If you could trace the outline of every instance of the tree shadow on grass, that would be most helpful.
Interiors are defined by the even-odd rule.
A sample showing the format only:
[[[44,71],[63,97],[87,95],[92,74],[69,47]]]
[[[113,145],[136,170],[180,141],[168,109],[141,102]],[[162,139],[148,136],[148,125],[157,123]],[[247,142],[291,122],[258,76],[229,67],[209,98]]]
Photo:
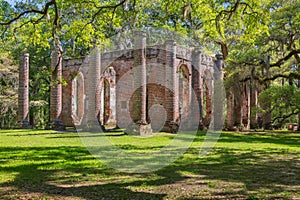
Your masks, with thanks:
[[[276,144],[284,146],[288,146],[299,147],[300,145],[300,134],[292,132],[287,134],[281,133],[247,133],[227,132],[221,133],[220,138],[217,133],[211,132],[211,138],[215,139],[219,142],[232,143],[232,144],[239,143],[254,143],[252,144],[265,143]],[[197,133],[197,136],[194,140],[194,142],[202,142],[205,138],[207,134],[207,132],[206,131],[202,131]],[[213,138],[214,134],[216,134],[215,138]]]
[[[290,133],[288,136],[284,134],[280,133],[266,133],[262,134],[244,133],[238,133],[240,134],[227,132],[221,135],[223,136],[218,140],[221,142],[228,142],[232,143],[237,142],[258,143],[267,143],[283,145],[288,146],[292,146],[299,147],[300,145],[300,134]]]
[[[167,174],[171,171],[186,171],[194,175],[200,175],[205,177],[205,179],[224,182],[241,183],[244,187],[243,191],[228,191],[229,186],[226,190],[226,185],[223,186],[223,192],[217,191],[212,195],[219,196],[226,196],[226,199],[231,198],[238,198],[242,195],[246,195],[253,192],[257,193],[260,191],[268,191],[271,200],[275,198],[285,199],[284,196],[278,196],[280,192],[287,193],[292,193],[300,196],[298,192],[300,188],[300,165],[299,152],[288,152],[284,150],[269,149],[265,151],[261,150],[253,150],[245,152],[238,152],[231,149],[221,148],[215,150],[208,157],[196,160],[193,163],[189,162],[189,158],[183,158],[179,160],[173,165],[158,172],[160,174]],[[198,153],[198,149],[190,148],[188,153],[196,154]],[[172,178],[172,173],[168,175]],[[194,200],[198,198],[190,198]],[[268,199],[265,196],[264,199]],[[290,199],[288,196],[286,199]]]
[[[113,133],[106,132],[104,133],[100,133],[86,136],[82,136],[82,134],[80,137],[84,138],[87,137],[92,137],[96,138],[101,137],[119,137],[127,135],[123,132],[119,132]],[[77,135],[64,135],[60,134],[57,136],[50,136],[46,138],[48,139],[52,139],[69,138],[78,138],[79,136]]]
[[[300,165],[299,152],[283,149],[247,150],[241,151],[229,148],[215,148],[208,157],[198,158],[199,149],[195,148],[191,148],[185,153],[191,156],[183,156],[174,163],[156,172],[144,174],[132,174],[128,175],[109,168],[94,159],[92,155],[83,147],[75,147],[61,146],[59,147],[6,147],[0,148],[0,172],[10,174],[16,174],[14,179],[0,184],[1,188],[12,188],[11,191],[0,191],[0,196],[4,196],[10,197],[10,192],[40,193],[41,194],[38,198],[49,195],[54,197],[69,198],[77,197],[87,199],[164,199],[168,193],[175,192],[170,189],[166,191],[158,192],[151,189],[143,188],[143,184],[151,188],[161,187],[182,182],[182,187],[186,187],[185,183],[190,177],[182,174],[183,170],[190,175],[200,176],[203,181],[220,181],[234,183],[240,183],[244,186],[244,190],[227,191],[226,185],[222,186],[226,191],[215,190],[211,189],[211,196],[222,196],[226,198],[247,198],[248,193],[266,190],[271,194],[270,198],[279,198],[284,199],[284,196],[280,196],[278,192],[285,192],[296,194],[300,184]],[[271,138],[256,138],[251,136],[247,137],[250,142],[265,142],[279,144],[284,144],[294,146],[298,139],[298,136],[282,141],[283,137]],[[221,140],[228,142],[241,142],[244,140],[235,134],[231,135],[226,134]],[[182,199],[198,199],[202,198],[199,190],[198,196],[190,197],[183,196]],[[140,148],[132,145],[126,147],[132,150],[140,150]],[[133,178],[121,179],[125,175]],[[131,189],[133,187],[141,188],[139,190]]]
[[[13,180],[0,184],[0,188],[11,188],[11,191],[0,191],[0,196],[8,198],[15,195],[14,193],[27,193],[40,194],[37,198],[43,198],[46,196],[65,198],[75,197],[87,199],[162,199],[166,194],[158,194],[146,192],[133,191],[127,188],[130,182],[126,182],[118,181],[118,176],[123,176],[124,174],[108,168],[99,162],[95,161],[94,159],[85,148],[77,147],[29,147],[20,148],[9,147],[5,148],[0,148],[0,150],[5,156],[0,157],[2,161],[6,159],[6,162],[1,163],[0,170],[3,173],[18,173]],[[103,177],[112,176],[112,180],[100,181],[95,179],[91,181],[86,179],[93,176]],[[8,161],[23,159],[19,165],[8,165]]]

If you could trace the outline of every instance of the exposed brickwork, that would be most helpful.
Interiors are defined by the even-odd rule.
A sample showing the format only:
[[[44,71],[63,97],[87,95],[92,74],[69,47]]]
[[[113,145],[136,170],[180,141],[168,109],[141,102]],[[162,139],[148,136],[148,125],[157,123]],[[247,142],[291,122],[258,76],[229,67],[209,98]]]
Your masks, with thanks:
[[[67,85],[63,86],[62,101],[62,120],[65,126],[72,126],[73,123],[74,125],[74,121],[72,115],[72,100],[73,96],[72,91],[75,89],[72,83],[72,79],[71,78],[73,73],[72,71],[74,70],[63,71],[63,77],[66,82],[67,82]]]
[[[192,88],[195,95],[196,96],[192,96],[197,99],[195,100],[197,103],[201,121],[199,125],[199,129],[203,129],[203,124],[202,120],[203,112],[203,88],[202,90],[203,84],[203,73],[201,64],[201,60],[202,48],[198,48],[200,47],[193,49],[192,56]],[[194,101],[193,98],[192,101]],[[193,111],[195,110],[194,108]]]
[[[151,83],[147,85],[148,95],[148,109],[153,109],[149,111],[150,113],[151,125],[154,131],[167,131],[168,129],[167,124],[166,126],[165,121],[168,119],[172,119],[173,117],[172,112],[169,111],[171,110],[167,110],[168,104],[167,100],[166,102],[165,100],[165,96],[171,97],[171,100],[173,96],[173,92],[159,84],[157,84]]]
[[[149,131],[152,127],[154,131],[162,131],[175,132],[180,123],[180,114],[187,114],[192,98],[192,91],[197,95],[195,97],[198,102],[200,119],[203,112],[207,112],[207,117],[211,116],[211,101],[214,68],[215,64],[211,57],[203,54],[199,48],[192,50],[177,46],[175,42],[170,40],[161,45],[146,47],[146,38],[142,32],[136,38],[134,50],[107,52],[89,57],[90,59],[64,60],[64,78],[68,81],[68,85],[63,88],[63,109],[62,118],[65,125],[75,124],[79,125],[93,119],[98,116],[98,119],[101,124],[106,124],[112,121],[120,128],[136,128],[131,122],[151,124],[144,127],[142,131]],[[81,72],[83,79],[81,86],[85,89],[80,89],[81,93],[78,93],[78,98],[74,101],[75,89],[74,76],[71,75]],[[74,102],[77,102],[78,113],[80,105],[84,114],[81,120],[78,120],[78,116],[74,112]],[[203,97],[206,96],[207,107],[207,111],[202,111]],[[208,83],[207,94],[203,94],[203,89],[204,80]],[[205,71],[210,72],[210,77],[205,76]],[[109,69],[113,69],[114,75],[109,74]],[[77,78],[76,88],[80,85]],[[83,99],[88,95],[88,101]]]
[[[172,97],[165,96],[166,98],[167,106],[167,110],[172,112],[172,119],[170,119],[170,122],[173,123],[178,122],[179,118],[179,102],[178,98],[179,94],[178,87],[178,77],[176,61],[176,45],[175,41],[171,40],[167,40],[165,44],[166,57],[165,60],[165,79],[167,88],[171,89],[173,93]]]
[[[29,54],[27,53],[23,55],[22,55],[20,60],[19,77],[19,82],[18,101],[18,122],[20,122],[22,128],[28,128],[29,126],[28,116],[29,108]]]
[[[132,118],[134,122],[139,122],[143,124],[147,124],[146,117],[146,97],[147,93],[146,86],[146,54],[145,56],[146,48],[146,34],[143,32],[135,32],[134,48],[134,68],[133,73],[134,77],[134,88],[136,88],[137,89],[132,99],[133,101],[134,106],[132,112]]]
[[[52,53],[51,68],[52,73],[51,80],[52,86],[51,84],[50,97],[50,122],[53,129],[57,129],[58,130],[63,129],[62,120],[61,122],[62,102],[62,56],[59,50],[57,49],[53,49]]]
[[[222,83],[223,77],[223,70],[224,66],[223,55],[217,54],[215,63],[214,68],[213,76],[214,80],[213,91],[213,100],[212,98],[213,104],[213,122],[212,126],[213,130],[222,130],[223,126],[224,119],[223,116],[223,108],[225,96],[224,90],[220,88],[224,87],[223,86],[223,81]]]
[[[113,67],[111,66],[110,66],[105,69],[100,82],[100,101],[101,109],[100,107],[101,112],[99,112],[100,117],[99,118],[100,123],[103,125],[107,124],[111,127],[115,127],[116,125],[116,73]]]
[[[87,93],[88,99],[88,104],[87,121],[89,128],[95,128],[92,126],[97,126],[97,116],[99,116],[100,106],[100,98],[99,100],[100,94],[100,81],[101,61],[101,55],[100,50],[101,49],[97,48],[92,53],[89,58],[89,65],[87,77],[88,77],[88,89]]]
[[[62,98],[62,120],[64,125],[67,126],[72,126],[76,125],[81,124],[83,118],[84,112],[84,103],[85,98],[84,89],[84,77],[83,73],[78,70],[80,70],[78,66],[75,66],[63,71],[63,78],[67,83],[67,84],[63,86],[62,91],[63,89]],[[77,113],[74,113],[75,108],[76,106]],[[76,97],[77,95],[77,102],[75,102]]]

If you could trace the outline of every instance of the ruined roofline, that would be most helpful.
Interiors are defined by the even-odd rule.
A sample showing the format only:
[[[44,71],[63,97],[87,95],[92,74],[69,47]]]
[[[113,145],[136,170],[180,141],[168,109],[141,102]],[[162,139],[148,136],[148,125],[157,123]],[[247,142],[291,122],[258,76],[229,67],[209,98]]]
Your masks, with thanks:
[[[133,50],[135,49],[127,49],[129,50],[124,50],[108,51],[101,54],[101,60],[105,61],[106,60],[111,60],[111,61],[119,59],[133,59]],[[189,62],[192,61],[192,52],[197,48],[189,48],[181,46],[176,46],[176,57],[177,59],[181,59]],[[146,54],[147,58],[149,58],[158,57],[162,50],[165,50],[165,44],[161,45],[146,46]],[[86,57],[82,56],[84,57],[77,58],[73,58],[63,59],[63,67],[64,69],[70,67],[81,66],[85,61]],[[199,52],[201,55],[201,64],[205,65],[212,66],[215,59],[216,59],[216,55],[210,55]]]

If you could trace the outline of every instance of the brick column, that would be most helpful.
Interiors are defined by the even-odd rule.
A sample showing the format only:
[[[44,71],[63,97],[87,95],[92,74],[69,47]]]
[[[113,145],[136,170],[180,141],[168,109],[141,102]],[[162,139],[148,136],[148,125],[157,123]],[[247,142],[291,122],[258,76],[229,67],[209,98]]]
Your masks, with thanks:
[[[197,47],[193,49],[192,56],[192,64],[193,68],[192,77],[192,87],[195,93],[195,96],[198,104],[199,110],[200,120],[202,120],[203,110],[203,81],[202,77],[203,75],[201,69],[201,57],[202,49],[201,47]],[[199,124],[199,128],[202,129],[203,127],[202,121],[200,121]]]
[[[204,85],[205,89],[205,93],[206,111],[205,109],[206,115],[204,119],[204,123],[207,128],[210,125],[211,121],[212,108],[212,104],[213,86],[214,81],[213,78],[213,72],[211,72],[210,67],[207,63],[205,74],[205,83]]]
[[[170,100],[171,101],[170,103],[168,97],[166,97],[167,99],[167,110],[171,111],[172,115],[172,119],[168,119],[168,121],[170,129],[175,129],[173,130],[169,130],[172,132],[176,131],[179,121],[179,84],[177,68],[176,63],[176,42],[173,40],[168,40],[165,42],[166,60],[165,59],[166,66],[165,71],[166,77],[165,82],[166,80],[166,87],[171,90],[173,94]]]
[[[133,33],[135,38],[134,41],[134,73],[134,86],[136,90],[137,88],[136,94],[134,97],[134,113],[133,117],[134,122],[139,122],[143,124],[146,124],[146,100],[147,92],[146,81],[147,77],[146,72],[146,57],[145,53],[146,49],[146,33],[137,31]]]
[[[54,48],[52,52],[51,68],[52,72],[51,82],[52,84],[50,91],[50,123],[52,128],[56,130],[61,130],[65,128],[62,124],[61,118],[62,108],[62,83],[61,85],[62,77],[62,57],[61,53],[58,49]]]
[[[18,101],[18,122],[20,122],[22,128],[29,128],[28,114],[29,106],[29,54],[27,53],[23,55],[22,55],[20,60],[19,77],[19,82]]]
[[[223,76],[223,72],[222,70],[224,66],[224,60],[223,55],[219,54],[216,55],[216,60],[214,68],[214,72],[213,77],[214,81],[213,82],[213,100],[212,98],[213,106],[213,126],[212,126],[214,130],[218,131],[223,129],[224,118],[223,117],[223,108],[225,97],[223,82],[222,83]]]
[[[152,130],[151,126],[147,121],[147,82],[146,58],[146,36],[145,32],[135,31],[134,34],[134,70],[133,68],[134,76],[134,86],[135,90],[133,98],[133,111],[132,115],[133,119],[132,119],[134,123],[129,126],[126,131],[127,133],[139,135],[152,135]]]
[[[206,83],[205,87],[207,88],[205,88],[206,92],[205,94],[206,100],[206,116],[207,122],[210,122],[211,118],[212,110],[212,88],[213,90],[212,84],[213,80],[211,79],[206,79]]]
[[[100,86],[99,88],[100,81],[101,61],[101,52],[99,48],[96,48],[91,54],[89,60],[88,77],[88,105],[87,122],[88,128],[91,129],[99,130],[99,125],[97,117],[98,113],[100,110],[101,105],[99,100],[100,96]]]

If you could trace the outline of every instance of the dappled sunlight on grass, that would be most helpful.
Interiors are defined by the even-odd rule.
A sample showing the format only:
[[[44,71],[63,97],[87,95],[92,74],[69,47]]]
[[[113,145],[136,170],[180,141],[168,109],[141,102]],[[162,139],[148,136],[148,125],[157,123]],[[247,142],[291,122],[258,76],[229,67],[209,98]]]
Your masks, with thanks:
[[[52,131],[22,130],[14,130],[10,131],[0,130],[0,196],[4,199],[108,199],[203,199],[207,198],[220,199],[224,198],[228,199],[237,198],[245,199],[252,198],[270,199],[275,198],[285,199],[300,198],[300,133],[236,133],[226,132],[222,134],[217,144],[207,156],[199,158],[199,151],[205,136],[205,132],[200,132],[189,149],[177,160],[172,164],[155,172],[142,174],[136,173],[132,174],[122,173],[107,166],[93,156],[89,152],[83,145],[76,132],[61,133]],[[140,138],[126,135],[121,132],[108,132],[104,135],[116,145],[124,150],[142,153],[146,157],[149,152],[159,149],[170,143],[174,135],[161,133],[149,138]]]

